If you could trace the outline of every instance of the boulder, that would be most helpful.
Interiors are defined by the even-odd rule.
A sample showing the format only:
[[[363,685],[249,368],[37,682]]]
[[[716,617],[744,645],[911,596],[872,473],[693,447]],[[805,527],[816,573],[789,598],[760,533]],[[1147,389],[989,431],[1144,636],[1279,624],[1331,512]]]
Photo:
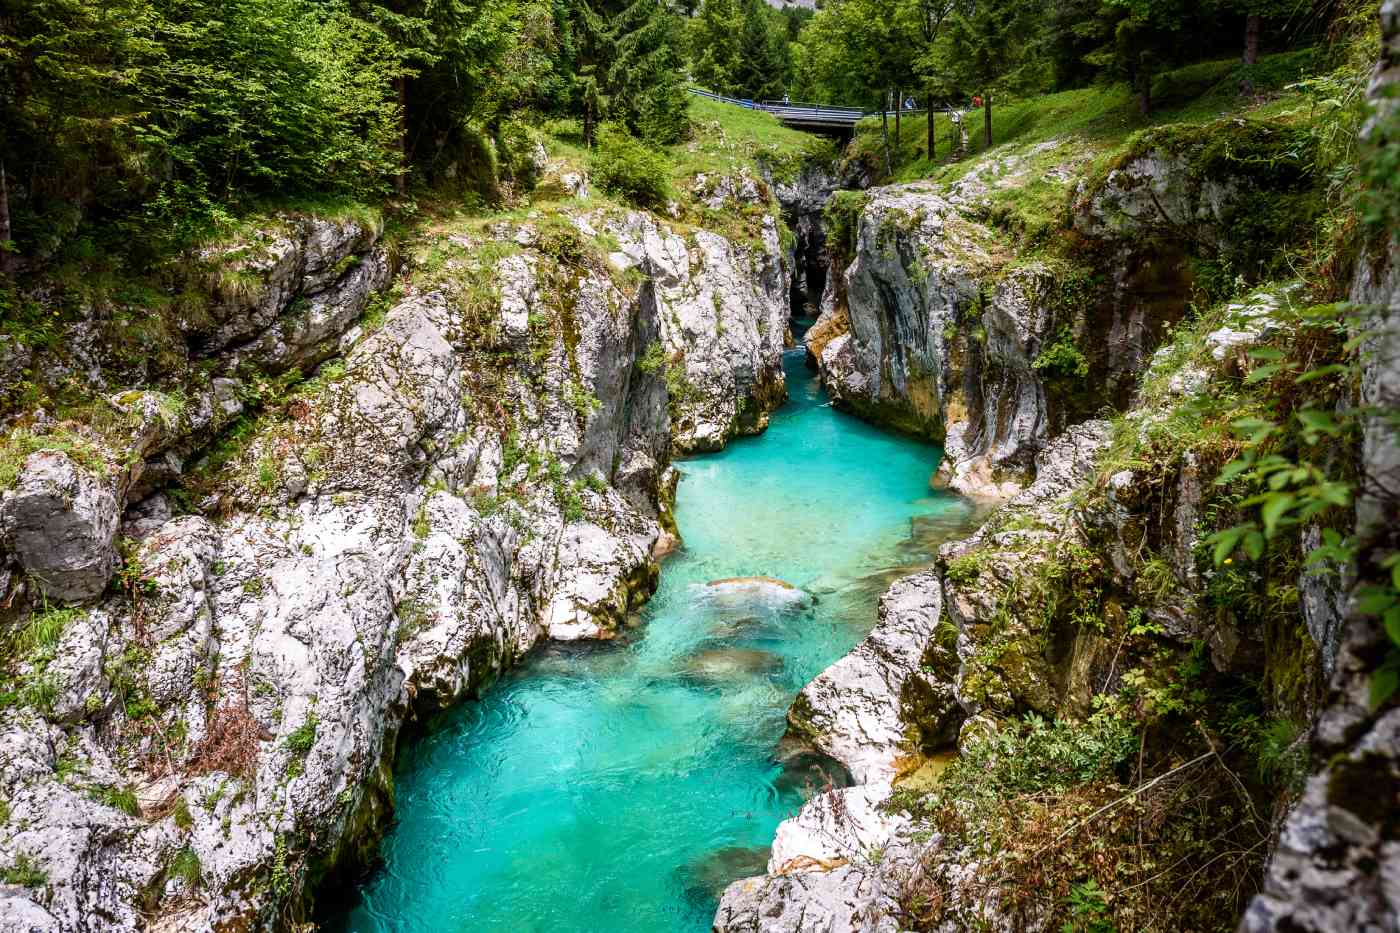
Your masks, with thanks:
[[[118,496],[111,483],[80,465],[61,450],[42,450],[25,459],[17,484],[0,498],[0,537],[26,572],[34,578],[49,599],[65,604],[91,600],[102,593],[118,565],[114,542],[119,520]]]

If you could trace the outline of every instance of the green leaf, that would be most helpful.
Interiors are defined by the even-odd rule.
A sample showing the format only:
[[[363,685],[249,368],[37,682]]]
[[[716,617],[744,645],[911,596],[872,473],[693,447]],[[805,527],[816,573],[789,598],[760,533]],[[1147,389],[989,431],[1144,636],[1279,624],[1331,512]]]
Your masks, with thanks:
[[[1264,538],[1262,534],[1256,530],[1252,530],[1244,537],[1243,548],[1246,554],[1253,560],[1257,560],[1263,555],[1264,549]]]
[[[1246,385],[1252,384],[1263,381],[1272,377],[1281,370],[1285,368],[1283,364],[1271,364],[1254,368],[1243,380]]]
[[[1316,409],[1302,409],[1296,413],[1299,420],[1307,430],[1332,436],[1338,435],[1342,429],[1341,425],[1327,412]]]
[[[1393,607],[1384,614],[1382,621],[1383,627],[1394,645],[1400,646],[1400,604]]]
[[[1283,352],[1277,349],[1268,347],[1259,347],[1250,350],[1248,355],[1251,359],[1258,360],[1282,360],[1286,356]]]
[[[1341,364],[1332,364],[1326,366],[1320,367],[1301,374],[1295,379],[1295,383],[1304,383],[1335,374],[1340,374],[1347,373],[1351,367]]]
[[[1223,564],[1224,560],[1232,553],[1243,535],[1249,531],[1252,526],[1246,525],[1242,525],[1224,529],[1206,538],[1207,543],[1214,543],[1213,562],[1217,567]]]
[[[1373,709],[1378,708],[1389,700],[1400,686],[1400,668],[1392,666],[1385,666],[1375,671],[1371,676],[1370,691],[1370,701]]]
[[[1360,613],[1368,615],[1379,615],[1391,609],[1397,601],[1397,596],[1393,591],[1375,586],[1370,586],[1363,589],[1358,598],[1357,609]]]
[[[1281,520],[1296,501],[1296,496],[1290,492],[1271,496],[1261,509],[1260,515],[1264,523],[1265,532],[1270,538],[1274,535]]]

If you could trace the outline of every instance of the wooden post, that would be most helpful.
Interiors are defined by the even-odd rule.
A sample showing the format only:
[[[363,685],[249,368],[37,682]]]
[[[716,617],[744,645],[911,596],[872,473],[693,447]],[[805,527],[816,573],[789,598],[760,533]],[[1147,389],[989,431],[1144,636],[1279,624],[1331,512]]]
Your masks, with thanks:
[[[990,92],[984,96],[983,104],[984,114],[984,128],[985,148],[990,149],[993,143],[992,118],[992,98]]]
[[[903,89],[897,87],[894,94],[895,100],[895,152],[897,156],[902,144],[901,121],[901,115],[903,107]]]
[[[882,132],[885,154],[887,178],[893,175],[888,122],[888,112],[889,90],[885,92],[881,115],[882,119]]]

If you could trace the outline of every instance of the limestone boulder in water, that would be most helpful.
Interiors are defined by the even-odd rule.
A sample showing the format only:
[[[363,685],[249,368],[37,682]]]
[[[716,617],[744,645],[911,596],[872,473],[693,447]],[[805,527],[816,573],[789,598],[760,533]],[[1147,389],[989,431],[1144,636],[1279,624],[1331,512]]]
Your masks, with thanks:
[[[777,673],[783,669],[783,659],[774,653],[751,648],[725,646],[705,649],[692,656],[687,662],[684,669],[685,677],[706,684],[720,684]]]
[[[748,847],[738,846],[729,846],[707,853],[683,868],[684,885],[687,898],[694,900],[705,900],[712,904],[717,901],[728,885],[738,879],[762,873],[765,869],[770,853],[769,845]]]
[[[810,593],[782,580],[766,576],[750,576],[719,579],[696,587],[698,599],[718,609],[747,609],[796,610],[810,607],[814,600]]]

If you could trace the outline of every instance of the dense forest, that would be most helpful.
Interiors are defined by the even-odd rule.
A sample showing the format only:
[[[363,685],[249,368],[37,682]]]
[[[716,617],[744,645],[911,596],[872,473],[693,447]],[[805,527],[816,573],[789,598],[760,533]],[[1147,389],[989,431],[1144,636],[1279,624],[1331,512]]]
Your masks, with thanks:
[[[449,182],[491,196],[495,181],[520,170],[524,124],[549,115],[579,118],[589,143],[598,124],[615,123],[651,144],[670,144],[687,135],[685,86],[689,81],[720,93],[756,98],[790,98],[876,108],[882,99],[964,106],[975,94],[989,103],[1100,82],[1131,81],[1145,113],[1153,107],[1153,77],[1186,61],[1240,53],[1239,83],[1248,91],[1261,50],[1303,46],[1364,16],[1343,5],[1257,0],[1056,0],[833,0],[818,11],[772,9],[760,0],[706,0],[699,4],[573,0],[235,0],[146,0],[9,2],[0,9],[0,237],[7,267],[73,246],[75,231],[96,221],[121,240],[159,248],[174,246],[258,199],[304,195],[376,198]],[[984,131],[991,139],[993,106],[987,106]]]

